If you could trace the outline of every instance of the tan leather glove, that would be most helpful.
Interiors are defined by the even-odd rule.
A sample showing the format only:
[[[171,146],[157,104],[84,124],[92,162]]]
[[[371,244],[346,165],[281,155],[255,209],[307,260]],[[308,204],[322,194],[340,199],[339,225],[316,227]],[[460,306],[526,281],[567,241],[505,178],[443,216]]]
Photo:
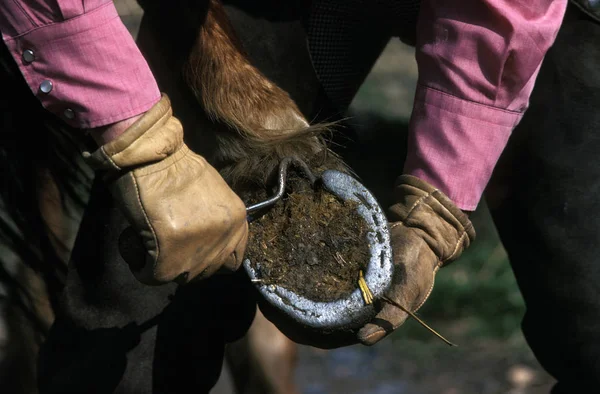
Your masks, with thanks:
[[[435,275],[439,268],[458,258],[475,238],[475,231],[467,215],[454,205],[451,200],[438,190],[424,181],[410,175],[404,175],[398,178],[396,189],[396,200],[399,202],[390,208],[390,231],[395,267],[393,281],[385,296],[414,313],[424,304],[433,289]],[[383,307],[376,317],[358,332],[358,340],[368,346],[376,343],[404,323],[408,315],[399,308],[383,300]]]
[[[242,261],[247,241],[248,228],[244,204],[213,167],[208,164],[204,158],[191,151],[183,142],[183,129],[181,123],[173,116],[170,101],[164,94],[162,99],[122,134],[87,157],[87,161],[95,168],[107,170],[105,180],[117,202],[136,233],[140,235],[148,254],[147,260],[138,266],[129,265],[137,279],[146,284],[160,284],[177,279],[184,282],[197,277],[207,277],[222,267],[235,271]]]

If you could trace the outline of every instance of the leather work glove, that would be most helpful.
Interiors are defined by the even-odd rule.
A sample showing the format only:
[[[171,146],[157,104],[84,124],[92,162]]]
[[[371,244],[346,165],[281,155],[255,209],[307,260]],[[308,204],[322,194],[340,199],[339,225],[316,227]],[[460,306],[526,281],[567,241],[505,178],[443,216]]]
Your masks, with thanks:
[[[170,101],[164,94],[162,99],[118,137],[102,146],[92,154],[84,155],[93,168],[106,170],[105,181],[135,233],[142,239],[147,255],[145,261],[134,263],[128,262],[133,273],[140,282],[147,284],[160,284],[172,281],[186,282],[196,277],[203,278],[211,275],[222,267],[234,271],[241,265],[247,242],[248,228],[244,203],[229,187],[219,173],[200,156],[191,151],[183,142],[183,128],[178,119],[173,116]]]
[[[454,205],[450,199],[434,187],[414,176],[403,175],[398,178],[395,192],[397,203],[390,208],[390,231],[395,268],[392,283],[385,296],[414,313],[423,305],[433,290],[435,276],[439,268],[457,259],[475,238],[475,231],[467,215]],[[409,315],[396,306],[383,300],[384,306],[372,321],[359,330],[357,335],[360,342],[366,345],[373,345],[404,323]]]

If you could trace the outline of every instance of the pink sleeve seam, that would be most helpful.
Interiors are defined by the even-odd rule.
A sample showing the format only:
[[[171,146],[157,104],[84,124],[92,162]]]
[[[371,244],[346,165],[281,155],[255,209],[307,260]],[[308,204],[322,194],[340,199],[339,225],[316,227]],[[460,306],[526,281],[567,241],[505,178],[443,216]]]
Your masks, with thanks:
[[[508,115],[517,116],[521,116],[524,114],[518,111],[514,111],[498,107],[488,105],[474,101],[466,99],[460,98],[457,96],[444,91],[437,88],[418,83],[417,88],[421,88],[439,93],[439,94],[447,96],[465,103],[477,106],[480,106],[490,110],[506,113]],[[424,102],[426,101],[420,97],[416,97],[414,101],[419,101]],[[429,103],[425,103],[427,104],[434,105]],[[471,118],[474,119],[478,118]]]
[[[515,112],[495,107],[482,104],[468,100],[461,99],[456,96],[448,94],[436,89],[434,89],[421,85],[420,87],[434,91],[461,101],[462,103],[480,106],[493,111],[503,113],[512,118],[514,117],[510,125],[508,124],[503,124],[499,122],[493,122],[485,117],[479,118],[467,115],[463,112],[453,112],[448,109],[430,102],[426,101],[426,99],[419,97],[415,97],[415,102],[420,102],[424,105],[435,107],[442,111],[455,115],[496,126],[507,127],[515,127],[523,116],[523,114],[519,112]]]

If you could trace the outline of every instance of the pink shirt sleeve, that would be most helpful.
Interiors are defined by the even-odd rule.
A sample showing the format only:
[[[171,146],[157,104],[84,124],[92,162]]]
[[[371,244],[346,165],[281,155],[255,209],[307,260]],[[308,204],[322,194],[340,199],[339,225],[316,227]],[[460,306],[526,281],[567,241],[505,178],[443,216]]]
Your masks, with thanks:
[[[32,91],[46,109],[52,112],[74,127],[91,128],[110,124],[145,112],[160,99],[160,92],[148,65],[131,36],[121,21],[111,0],[0,0],[0,30],[3,39]]]
[[[461,209],[474,211],[512,131],[519,122],[527,106],[543,58],[554,41],[566,10],[567,0],[533,0],[525,1],[503,0],[423,0],[418,23],[417,58],[419,77],[414,106],[409,126],[408,154],[404,172],[417,176],[429,182],[447,194]]]

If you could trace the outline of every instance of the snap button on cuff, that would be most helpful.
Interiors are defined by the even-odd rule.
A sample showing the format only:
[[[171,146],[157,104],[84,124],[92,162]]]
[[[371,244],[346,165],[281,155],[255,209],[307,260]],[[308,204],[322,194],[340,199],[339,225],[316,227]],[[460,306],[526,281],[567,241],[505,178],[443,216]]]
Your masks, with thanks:
[[[40,84],[40,88],[39,86],[41,92],[47,94],[51,92],[53,88],[53,83],[49,80],[45,80]]]
[[[33,62],[35,59],[35,54],[32,50],[28,49],[27,49],[23,51],[22,56],[23,61],[28,64]]]

